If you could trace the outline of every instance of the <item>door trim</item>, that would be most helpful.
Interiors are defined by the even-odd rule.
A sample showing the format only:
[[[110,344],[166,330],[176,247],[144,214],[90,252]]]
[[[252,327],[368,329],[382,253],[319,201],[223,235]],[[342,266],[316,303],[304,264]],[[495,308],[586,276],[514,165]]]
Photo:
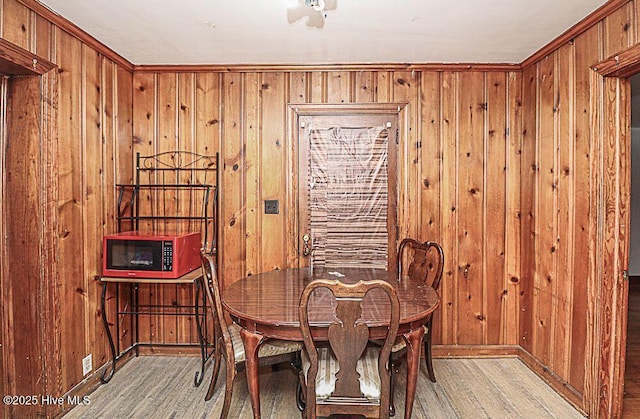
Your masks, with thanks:
[[[299,239],[300,235],[299,228],[298,186],[299,140],[299,122],[301,116],[336,116],[357,115],[364,116],[384,114],[392,114],[397,118],[398,124],[397,176],[396,181],[398,189],[402,186],[401,178],[406,175],[402,171],[404,155],[401,151],[406,141],[409,125],[408,114],[408,103],[372,103],[368,104],[289,104],[287,111],[287,140],[290,146],[291,153],[287,161],[287,189],[286,206],[288,213],[287,220],[287,267],[299,266],[300,259]],[[396,196],[396,204],[397,224],[403,214],[404,205],[400,200],[400,196],[407,196],[398,190]]]

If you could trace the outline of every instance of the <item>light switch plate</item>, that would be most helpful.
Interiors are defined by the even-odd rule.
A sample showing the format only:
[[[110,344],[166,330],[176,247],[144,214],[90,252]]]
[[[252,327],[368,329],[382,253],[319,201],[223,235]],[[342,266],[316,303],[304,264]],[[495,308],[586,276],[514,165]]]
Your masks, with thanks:
[[[264,209],[265,214],[278,214],[279,212],[279,201],[277,200],[265,200],[265,211]]]

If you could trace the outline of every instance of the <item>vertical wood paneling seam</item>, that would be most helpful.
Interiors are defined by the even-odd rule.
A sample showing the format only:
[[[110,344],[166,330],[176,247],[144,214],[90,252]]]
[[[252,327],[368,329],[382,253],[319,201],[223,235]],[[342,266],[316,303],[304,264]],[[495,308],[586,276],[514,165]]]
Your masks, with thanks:
[[[8,278],[6,262],[8,260],[5,227],[5,213],[4,206],[6,183],[6,172],[5,159],[7,119],[7,93],[8,77],[2,76],[0,79],[0,261],[0,301],[4,302],[0,308],[0,338],[5,346],[3,349],[4,353],[0,357],[0,371],[2,374],[0,385],[0,390],[5,394],[9,394],[10,388],[10,384],[5,381],[5,376],[15,376],[7,371],[10,367],[6,361],[5,353],[9,351],[7,347],[9,327],[4,326],[9,324],[9,314],[8,304],[11,300],[4,291],[8,284],[6,278]],[[5,405],[0,411],[8,416],[8,407]]]
[[[247,193],[246,176],[246,130],[242,120],[246,114],[246,73],[240,73],[240,91],[239,95],[240,115],[241,120],[238,121],[239,131],[239,163],[240,199],[239,218],[241,221],[239,228],[239,235],[241,238],[241,251],[242,259],[240,262],[240,270],[245,276],[246,270],[246,257],[247,253],[246,238],[247,211],[245,206]]]
[[[33,11],[29,9],[29,51],[37,55],[37,14]]]
[[[180,100],[181,90],[180,79],[180,73],[176,72],[174,77],[175,91],[174,99],[175,103],[174,108],[174,145],[175,143],[174,150],[186,150],[182,144],[183,139],[180,136],[180,117],[181,105]],[[166,330],[163,323],[163,336],[165,336],[164,340],[167,341],[167,337],[169,337],[171,341],[179,342],[180,320],[181,316],[163,316],[163,322],[172,322],[171,330]],[[175,296],[176,300],[179,300],[180,290],[180,284],[175,284],[171,286],[170,296]],[[182,213],[181,200],[176,198],[174,209],[178,215]],[[171,179],[171,182],[179,183],[179,179]],[[163,304],[166,304],[166,298],[162,298]],[[171,338],[170,333],[173,332],[175,335]],[[179,192],[175,191],[176,197]],[[168,288],[166,285],[162,289]],[[172,304],[174,302],[171,301],[168,303]]]
[[[0,18],[0,37],[5,38],[4,27],[4,19]],[[4,0],[0,0],[0,10],[2,10],[3,14],[7,12],[6,11],[4,4]]]
[[[424,220],[420,210],[422,207],[422,193],[420,193],[420,189],[422,174],[422,148],[424,144],[422,136],[423,133],[422,108],[423,101],[421,100],[423,92],[422,89],[422,72],[418,71],[412,70],[412,75],[416,73],[418,81],[414,80],[414,85],[416,85],[415,101],[414,120],[415,121],[416,157],[414,179],[416,186],[415,190],[416,192],[414,208],[416,209],[415,214],[417,214],[417,224],[413,229],[418,233],[415,237],[419,237],[423,231]],[[420,148],[418,148],[418,144],[420,144]],[[396,218],[396,226],[398,221]]]
[[[262,248],[263,238],[263,211],[260,207],[263,197],[263,190],[264,168],[262,156],[263,148],[263,132],[262,128],[263,114],[263,103],[262,86],[264,83],[264,73],[261,71],[258,75],[258,85],[259,91],[256,116],[257,120],[255,122],[258,128],[256,132],[257,150],[255,156],[259,158],[259,162],[253,162],[258,168],[258,177],[259,181],[258,192],[258,208],[256,211],[258,220],[257,224],[259,233],[259,240],[257,240],[258,245]],[[258,259],[256,265],[262,270],[263,263],[262,250],[257,255]],[[284,126],[286,126],[286,108],[284,114],[285,120]],[[288,103],[288,96],[284,106]],[[287,212],[288,208],[285,208],[285,215]],[[287,85],[285,92],[289,90]],[[243,116],[244,114],[244,106],[243,108]]]
[[[455,171],[454,191],[453,193],[454,205],[456,209],[453,217],[454,233],[453,237],[455,237],[454,246],[455,261],[460,261],[458,233],[459,223],[459,174],[460,122],[460,73],[456,71],[455,76],[455,133],[454,137],[455,143],[454,147]],[[457,344],[459,340],[459,332],[460,328],[459,321],[460,316],[459,313],[460,305],[457,299],[454,303],[458,309],[454,311],[454,344]],[[460,267],[458,262],[455,275],[456,277],[453,293],[454,298],[457,298],[459,294],[459,284],[457,280],[460,273],[459,271]]]
[[[540,288],[539,280],[540,276],[540,258],[539,221],[540,210],[539,206],[541,189],[540,184],[540,149],[541,137],[540,133],[541,129],[541,99],[540,63],[536,64],[535,108],[536,122],[535,120],[534,152],[534,163],[535,167],[533,185],[533,201],[531,207],[533,211],[533,221],[532,225],[533,229],[533,246],[533,271],[531,277],[533,283],[530,289],[532,294],[531,299],[531,310],[532,314],[531,319],[533,323],[531,326],[531,347],[534,348],[537,342],[539,327],[538,329],[539,298],[536,298],[536,289]]]
[[[503,240],[505,244],[504,251],[504,256],[502,265],[503,273],[502,283],[504,291],[509,290],[509,279],[510,273],[508,261],[511,256],[511,250],[507,244],[510,243],[509,238],[510,229],[511,224],[509,219],[511,198],[512,191],[511,191],[509,179],[511,175],[511,159],[510,153],[511,135],[515,134],[511,131],[511,114],[510,110],[511,98],[511,93],[510,72],[505,72],[505,109],[504,107],[505,117],[504,125],[505,133],[504,137],[505,169],[504,185],[505,193],[504,197],[505,203],[505,210],[503,218],[504,222],[504,227]],[[509,304],[505,304],[503,299],[503,304],[501,310],[502,323],[500,331],[501,339],[501,344],[505,344],[510,341],[510,337],[508,333],[508,327],[509,315],[508,308]],[[510,299],[515,298],[507,293],[506,298]],[[519,323],[519,319],[516,315],[515,323]]]
[[[81,120],[80,123],[81,136],[80,141],[81,158],[80,167],[83,169],[81,173],[81,195],[79,199],[81,206],[80,216],[82,221],[81,235],[82,239],[82,244],[80,248],[86,251],[85,246],[87,240],[86,233],[86,213],[87,207],[85,198],[85,194],[87,189],[87,149],[87,75],[88,77],[86,60],[87,46],[81,42],[80,48],[81,60],[81,72],[80,105]],[[89,282],[86,273],[88,268],[84,264],[86,260],[83,256],[77,259],[77,261],[81,260],[83,276],[82,281],[83,292],[82,296],[83,306],[83,311],[86,325],[91,317],[89,311],[90,310],[88,298]],[[83,328],[84,342],[84,353],[79,355],[83,357],[91,350],[90,345],[91,339],[88,326]]]
[[[552,297],[551,301],[555,300],[551,307],[550,342],[549,358],[553,366],[555,362],[556,349],[560,346],[560,342],[556,342],[556,335],[558,316],[558,305],[562,303],[559,298],[558,293],[558,284],[560,275],[558,269],[558,245],[560,216],[559,211],[559,184],[560,140],[560,136],[561,132],[560,127],[561,122],[560,117],[561,111],[559,78],[560,76],[560,53],[558,50],[553,56],[554,61],[553,66],[553,105],[554,107],[553,120],[553,219],[552,234],[555,251],[552,251],[551,270],[552,274]]]
[[[487,211],[488,201],[487,197],[488,185],[488,170],[489,148],[488,144],[489,114],[488,92],[487,83],[487,73],[483,72],[482,76],[483,86],[483,99],[482,114],[483,128],[482,133],[483,139],[482,146],[483,144],[482,157],[483,155],[482,194],[482,228],[481,269],[482,293],[481,297],[482,305],[481,319],[482,335],[482,344],[486,345],[488,342],[487,312],[488,314],[488,298],[486,290],[487,284],[487,251],[488,247],[487,226]]]
[[[305,80],[304,78],[305,84],[304,88],[305,96],[305,103],[311,103],[312,101],[312,82],[311,84],[312,76],[312,72],[309,71],[305,73]]]
[[[564,280],[569,282],[569,289],[573,291],[575,284],[575,259],[576,225],[575,202],[577,198],[575,195],[576,185],[576,114],[576,75],[575,56],[576,52],[575,43],[571,43],[569,58],[569,69],[568,74],[570,79],[567,82],[569,86],[568,111],[567,116],[569,119],[569,150],[570,174],[571,178],[568,184],[569,189],[568,194],[569,198],[568,219],[568,225],[571,232],[567,235],[566,250],[565,254],[568,259],[568,269],[569,277]],[[570,371],[572,367],[571,356],[573,343],[572,334],[568,333],[570,337],[565,345],[564,368],[565,377],[570,377]],[[567,302],[569,316],[565,319],[566,323],[566,331],[573,331],[573,313],[575,305],[573,296]]]
[[[378,101],[378,72],[376,71],[372,71],[371,74],[371,101],[377,103]]]
[[[635,23],[636,23],[636,15],[635,4],[634,0],[630,0],[627,6],[629,9],[629,28],[628,45],[631,46],[636,42],[638,32],[638,28]]]
[[[225,157],[224,124],[225,117],[224,113],[225,109],[224,92],[224,74],[220,74],[217,78],[218,84],[218,109],[219,129],[218,143],[219,156],[217,172],[217,178],[219,182],[218,187],[218,216],[217,225],[218,237],[217,252],[216,256],[220,272],[226,272],[224,258],[222,255],[225,244],[224,211],[226,201],[224,192],[222,193],[225,180],[225,175],[226,161]],[[226,282],[224,279],[221,283],[223,290]]]
[[[349,76],[348,80],[349,86],[348,84],[349,98],[349,103],[354,103],[356,100],[356,77],[357,71],[350,71],[348,72]]]
[[[322,90],[321,94],[322,100],[321,98],[322,103],[327,103],[328,101],[328,72],[326,71],[321,72],[322,78]]]
[[[286,191],[290,190],[291,185],[291,181],[287,175],[288,171],[289,157],[289,150],[292,148],[288,141],[287,131],[288,109],[287,105],[291,100],[291,78],[287,73],[283,73],[283,100],[281,112],[282,124],[283,129],[282,136],[282,162],[281,170],[284,175],[284,187]],[[282,254],[281,265],[282,269],[290,267],[288,263],[288,250],[286,249]],[[292,216],[291,212],[291,208],[288,204],[283,212],[284,220],[288,220]],[[288,240],[288,234],[287,223],[282,223],[282,235],[285,241]],[[262,146],[262,130],[260,129],[259,139],[260,151]],[[262,116],[260,112],[259,121],[259,127],[262,127]],[[284,197],[283,202],[286,202],[286,193],[280,196]],[[260,179],[262,179],[262,173],[260,173]],[[262,211],[258,211],[263,217]],[[262,104],[260,103],[260,109],[262,109]]]

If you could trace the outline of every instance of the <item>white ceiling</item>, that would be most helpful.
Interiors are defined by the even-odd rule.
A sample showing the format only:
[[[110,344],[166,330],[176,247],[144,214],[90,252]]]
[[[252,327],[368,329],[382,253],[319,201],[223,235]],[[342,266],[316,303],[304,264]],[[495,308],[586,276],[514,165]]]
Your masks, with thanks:
[[[69,20],[134,64],[338,64],[361,63],[519,63],[606,2],[601,0],[326,0],[328,6],[335,1],[336,9],[324,11],[326,17],[323,28],[307,26],[307,16],[295,21],[293,15],[312,10],[300,0],[39,0],[44,4]]]

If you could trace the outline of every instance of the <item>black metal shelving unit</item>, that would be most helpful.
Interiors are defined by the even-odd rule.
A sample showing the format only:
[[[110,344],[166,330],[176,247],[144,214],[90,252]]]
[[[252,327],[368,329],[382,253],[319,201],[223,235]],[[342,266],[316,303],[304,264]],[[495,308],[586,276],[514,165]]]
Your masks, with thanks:
[[[201,232],[202,250],[218,258],[218,213],[219,155],[208,156],[186,151],[171,151],[148,156],[137,154],[133,184],[116,184],[117,205],[116,224],[118,232],[137,230],[159,234],[186,232]],[[202,381],[206,362],[212,354],[214,345],[208,341],[209,328],[203,277],[200,271],[196,270],[176,280],[140,278],[100,278],[103,285],[101,300],[103,321],[109,342],[112,358],[111,366],[103,371],[101,381],[106,384],[115,373],[117,361],[134,349],[138,356],[140,346],[195,346],[189,343],[183,344],[156,342],[139,342],[138,320],[140,315],[161,315],[194,316],[198,333],[202,367],[195,374],[194,383],[197,387]],[[195,296],[194,305],[163,305],[139,304],[138,289],[140,284],[194,284]],[[115,294],[117,311],[115,325],[116,343],[112,336],[107,317],[105,303],[109,283],[114,284],[128,284],[130,288],[128,309],[120,309],[120,288],[116,285]],[[131,346],[122,351],[120,347],[120,317],[127,315],[131,320],[131,328],[134,332],[134,340]]]

